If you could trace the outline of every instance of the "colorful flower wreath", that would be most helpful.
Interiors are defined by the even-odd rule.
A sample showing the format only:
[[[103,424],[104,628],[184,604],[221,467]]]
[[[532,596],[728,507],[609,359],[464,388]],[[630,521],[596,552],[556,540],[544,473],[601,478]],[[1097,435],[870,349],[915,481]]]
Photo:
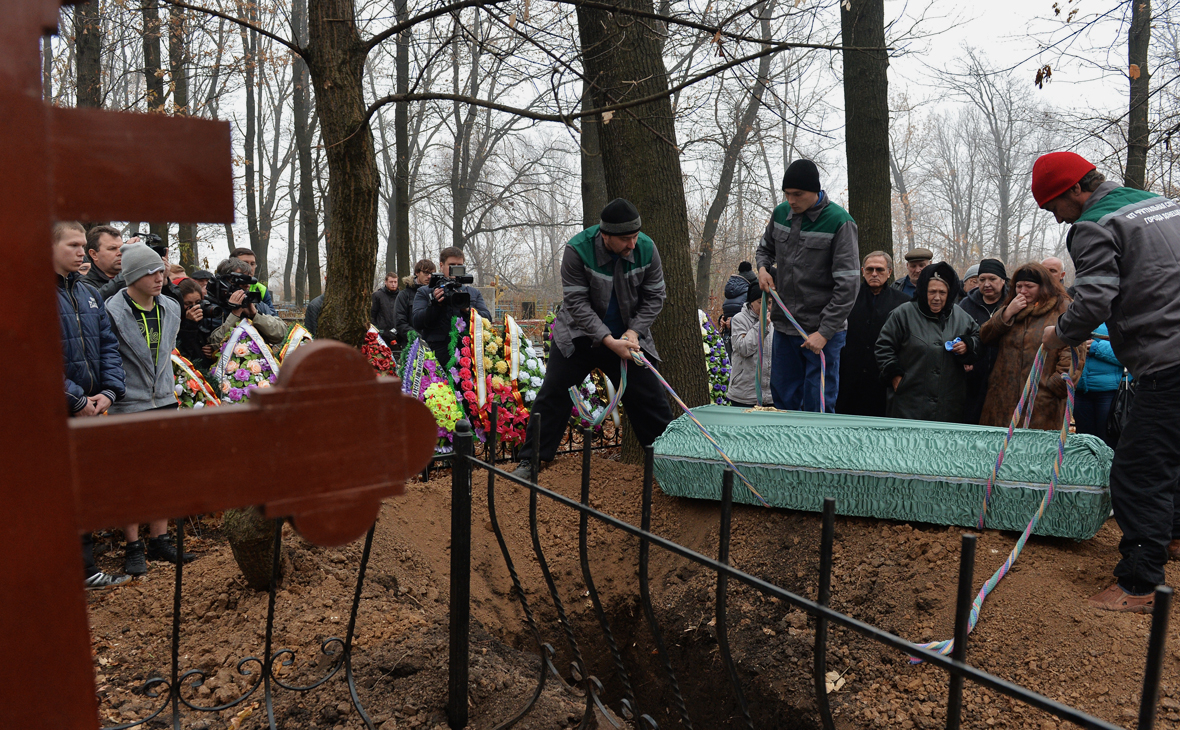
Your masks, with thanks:
[[[715,328],[705,312],[698,310],[701,326],[701,332],[706,363],[710,384],[710,398],[717,404],[724,405],[728,403],[727,396],[730,374],[730,361],[724,345],[724,340],[720,332]]]
[[[174,350],[171,356],[174,378],[174,389],[180,408],[201,409],[207,407],[215,407],[221,404],[213,389],[200,372],[189,360]]]
[[[270,349],[256,329],[246,321],[239,324],[222,344],[217,363],[212,373],[213,378],[218,381],[223,403],[244,403],[257,388],[270,388],[277,380],[279,366]]]

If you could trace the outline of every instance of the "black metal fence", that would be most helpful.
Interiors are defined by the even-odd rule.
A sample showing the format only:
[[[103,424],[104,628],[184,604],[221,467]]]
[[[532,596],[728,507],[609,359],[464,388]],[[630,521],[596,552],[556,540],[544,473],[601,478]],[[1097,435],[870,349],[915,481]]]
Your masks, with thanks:
[[[819,560],[818,597],[813,601],[729,566],[730,531],[734,472],[726,470],[723,481],[717,559],[708,557],[651,532],[653,452],[646,449],[640,527],[590,508],[591,438],[584,439],[580,500],[575,500],[535,484],[540,450],[534,448],[533,481],[521,480],[474,456],[470,425],[460,421],[452,473],[452,550],[449,691],[447,714],[451,729],[464,728],[468,722],[468,653],[472,485],[474,469],[487,472],[487,499],[490,521],[541,663],[537,686],[523,708],[497,726],[497,730],[507,729],[531,712],[550,676],[563,680],[554,663],[555,649],[544,641],[535,606],[531,606],[495,511],[497,478],[529,489],[529,527],[535,559],[546,583],[547,594],[572,660],[571,674],[586,699],[581,727],[588,725],[595,708],[612,710],[630,726],[658,730],[657,721],[637,706],[631,675],[596,587],[587,549],[587,527],[590,519],[640,539],[638,591],[644,615],[680,720],[684,728],[694,728],[652,601],[649,580],[649,559],[652,546],[686,559],[716,574],[714,616],[718,649],[746,728],[755,727],[731,650],[727,622],[728,586],[730,579],[808,613],[816,622],[812,669],[817,711],[825,730],[835,730],[825,682],[829,627],[836,625],[945,670],[949,674],[946,728],[956,730],[962,722],[964,682],[969,681],[1091,730],[1118,730],[1118,726],[976,668],[967,662],[969,614],[974,592],[975,535],[963,534],[960,561],[953,650],[950,658],[921,648],[907,640],[830,608],[835,516],[835,499],[825,499]],[[538,535],[538,502],[541,498],[579,514],[579,556],[582,576],[604,643],[609,649],[621,697],[605,700],[601,683],[589,671]],[[1162,585],[1157,590],[1148,647],[1137,729],[1153,729],[1173,590]]]
[[[330,664],[321,676],[305,684],[293,684],[279,677],[278,669],[293,665],[295,654],[294,650],[274,647],[276,592],[281,572],[282,527],[284,520],[274,522],[273,556],[262,657],[248,656],[237,661],[234,666],[239,675],[253,679],[251,685],[233,699],[214,705],[202,704],[195,695],[208,676],[202,668],[186,669],[180,665],[180,647],[184,564],[180,561],[176,564],[171,636],[170,672],[168,678],[157,676],[146,681],[138,690],[140,694],[159,703],[146,717],[120,725],[107,727],[102,730],[126,730],[167,719],[173,728],[180,730],[183,716],[197,714],[213,714],[241,706],[260,692],[269,728],[276,729],[274,706],[275,692],[309,693],[326,684],[343,670],[351,701],[368,730],[375,730],[375,725],[366,712],[358,695],[352,667],[353,642],[359,605],[376,524],[366,534],[346,632],[343,638],[329,637],[322,640],[319,650],[330,659]],[[185,520],[177,520],[177,552],[183,553],[185,534]]]
[[[447,718],[452,729],[468,725],[470,602],[473,473],[478,469],[486,471],[489,520],[539,658],[537,684],[522,708],[497,724],[497,730],[507,730],[531,712],[549,680],[566,681],[555,665],[557,651],[545,641],[537,606],[531,605],[502,529],[496,505],[498,479],[529,489],[529,528],[533,559],[542,575],[559,634],[572,659],[570,674],[583,701],[582,728],[590,722],[597,708],[611,723],[617,714],[629,727],[658,730],[657,721],[638,704],[632,675],[598,591],[588,553],[588,528],[591,520],[639,539],[638,596],[663,677],[636,675],[639,680],[665,682],[683,728],[697,728],[681,688],[652,599],[649,576],[650,550],[654,547],[690,561],[715,574],[714,616],[718,650],[745,727],[755,728],[729,640],[727,613],[731,579],[808,613],[816,620],[812,669],[817,711],[825,730],[835,730],[825,682],[829,627],[836,625],[940,668],[949,674],[946,728],[960,728],[964,682],[970,681],[1090,730],[1119,730],[1117,726],[969,665],[967,661],[969,612],[973,596],[976,535],[963,535],[958,588],[953,653],[949,658],[920,648],[907,640],[830,608],[836,501],[825,499],[819,559],[819,587],[814,601],[729,566],[733,473],[727,470],[722,485],[718,556],[714,559],[652,533],[653,453],[646,451],[639,527],[590,507],[591,454],[603,441],[590,431],[566,442],[579,445],[582,456],[581,493],[578,501],[535,484],[541,452],[534,448],[533,481],[521,480],[474,456],[474,441],[469,424],[460,421],[452,463],[450,630]],[[269,728],[276,728],[274,700],[279,693],[309,694],[341,675],[360,719],[369,730],[376,729],[358,694],[352,663],[357,617],[376,525],[365,538],[345,635],[322,640],[319,651],[330,660],[319,676],[301,685],[282,679],[280,669],[293,665],[295,651],[274,646],[276,592],[281,571],[282,521],[277,519],[262,655],[242,657],[235,664],[236,671],[252,683],[235,698],[215,705],[202,704],[197,692],[206,678],[205,670],[181,666],[183,564],[176,565],[169,674],[148,679],[138,692],[157,703],[145,718],[103,729],[118,730],[165,723],[180,730],[184,716],[218,713],[261,698]],[[540,539],[537,512],[540,500],[578,513],[580,575],[592,606],[602,643],[608,648],[619,696],[607,699],[601,682],[591,674]],[[1173,590],[1161,586],[1156,593],[1137,728],[1153,729]],[[178,520],[177,550],[183,552],[185,535],[184,520]],[[493,435],[484,449],[485,455],[499,454]]]

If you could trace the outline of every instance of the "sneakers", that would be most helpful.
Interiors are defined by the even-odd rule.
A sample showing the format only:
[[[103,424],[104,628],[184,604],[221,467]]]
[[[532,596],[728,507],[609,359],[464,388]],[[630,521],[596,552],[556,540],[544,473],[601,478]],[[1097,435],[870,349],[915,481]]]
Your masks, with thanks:
[[[1136,596],[1126,592],[1116,582],[1089,600],[1090,605],[1105,610],[1134,613],[1151,613],[1153,609],[1155,592],[1141,596]]]
[[[144,543],[141,539],[134,542],[127,542],[125,548],[125,573],[131,576],[137,576],[146,574],[147,568]]]
[[[124,584],[132,579],[130,575],[112,575],[100,571],[85,579],[84,586],[86,590],[99,590]]]
[[[146,552],[147,558],[153,561],[165,561],[175,564],[178,559],[178,553],[167,533],[158,537],[150,538],[147,545]],[[191,553],[185,552],[181,557],[184,563],[188,563],[196,559],[196,555]]]
[[[532,465],[531,461],[526,460],[520,462],[517,466],[511,473],[513,476],[526,481],[530,481],[533,477],[532,472]]]

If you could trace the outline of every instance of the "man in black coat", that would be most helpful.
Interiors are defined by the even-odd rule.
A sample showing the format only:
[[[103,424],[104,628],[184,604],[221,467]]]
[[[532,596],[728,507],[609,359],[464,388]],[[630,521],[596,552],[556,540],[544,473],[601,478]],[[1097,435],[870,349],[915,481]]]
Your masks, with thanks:
[[[394,321],[398,341],[403,344],[409,341],[409,333],[414,330],[412,321],[413,309],[413,302],[419,288],[428,284],[431,276],[437,270],[434,262],[428,259],[422,259],[416,263],[411,276],[403,279],[400,292],[396,301]]]
[[[884,417],[886,413],[886,390],[880,376],[875,353],[875,345],[882,328],[892,311],[912,299],[896,288],[887,286],[888,278],[893,269],[892,257],[884,251],[874,251],[865,257],[862,264],[863,285],[859,289],[856,301],[848,319],[847,338],[841,357],[840,370],[840,386],[835,412],[843,414]]]
[[[983,259],[978,266],[978,287],[974,289],[957,305],[972,317],[982,327],[1003,304],[1006,298],[1007,273],[1003,262],[997,259]],[[998,356],[998,345],[982,345],[979,357],[971,371],[967,373],[967,405],[963,422],[970,424],[979,424],[981,417],[990,373]]]
[[[396,272],[388,272],[385,276],[383,285],[373,293],[372,300],[370,321],[388,345],[396,352],[400,350],[400,340],[397,336],[395,321],[395,312],[396,302],[399,297],[398,284],[398,278]]]

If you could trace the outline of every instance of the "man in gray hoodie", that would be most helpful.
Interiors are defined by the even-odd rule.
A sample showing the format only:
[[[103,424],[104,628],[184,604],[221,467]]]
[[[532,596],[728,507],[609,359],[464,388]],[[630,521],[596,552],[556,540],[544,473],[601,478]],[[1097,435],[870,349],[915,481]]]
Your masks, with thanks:
[[[162,258],[142,242],[122,246],[122,275],[128,286],[111,297],[106,306],[112,330],[118,340],[125,376],[125,396],[110,407],[110,414],[134,413],[152,410],[173,410],[177,407],[171,358],[180,326],[180,307],[172,298],[160,295],[165,282],[166,267]],[[148,547],[139,537],[139,525],[126,525],[123,530],[126,539],[125,572],[130,575],[146,574],[146,558],[175,562],[179,557],[167,534],[167,519],[150,522]],[[191,560],[194,556],[187,554],[182,559]]]
[[[1072,223],[1066,244],[1076,270],[1073,301],[1054,326],[1046,327],[1042,340],[1047,348],[1082,345],[1100,323],[1106,322],[1113,352],[1134,376],[1136,401],[1116,449],[1109,479],[1114,516],[1123,534],[1119,547],[1122,558],[1114,570],[1115,583],[1090,599],[1091,604],[1106,610],[1143,613],[1152,612],[1156,587],[1165,583],[1165,565],[1180,554],[1180,514],[1174,503],[1180,495],[1180,383],[1180,205],[1166,197],[1109,182],[1087,160],[1072,152],[1055,152],[1040,157],[1033,166],[1032,191],[1037,203],[1061,222]]]

